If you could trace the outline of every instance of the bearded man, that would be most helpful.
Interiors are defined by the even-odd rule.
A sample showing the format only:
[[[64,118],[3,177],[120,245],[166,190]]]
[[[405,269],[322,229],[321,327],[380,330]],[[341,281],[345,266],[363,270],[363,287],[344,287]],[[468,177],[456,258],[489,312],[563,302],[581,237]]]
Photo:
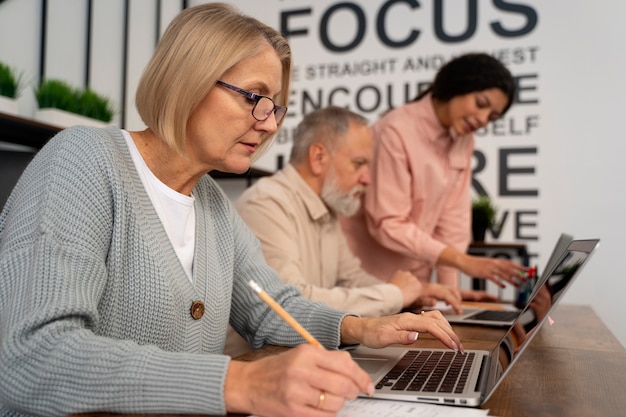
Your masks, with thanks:
[[[284,282],[299,287],[303,295],[312,300],[324,302],[334,308],[367,317],[373,317],[397,313],[406,308],[418,308],[423,305],[433,305],[436,300],[443,300],[461,312],[461,296],[458,289],[434,283],[422,283],[408,271],[397,271],[385,282],[371,275],[361,268],[360,260],[352,253],[343,234],[337,215],[351,216],[359,210],[362,195],[370,181],[369,165],[373,150],[372,136],[367,119],[345,108],[331,106],[308,113],[296,128],[289,164],[271,176],[260,179],[245,191],[236,202],[237,211],[260,241],[265,258],[269,265],[276,269]],[[226,351],[234,355],[244,353],[239,349],[234,350],[232,341],[227,341]]]

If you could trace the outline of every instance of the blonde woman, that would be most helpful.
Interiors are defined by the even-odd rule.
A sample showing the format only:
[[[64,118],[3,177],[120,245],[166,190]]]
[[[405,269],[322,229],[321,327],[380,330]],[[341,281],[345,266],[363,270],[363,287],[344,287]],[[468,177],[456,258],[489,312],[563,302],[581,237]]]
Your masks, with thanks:
[[[184,10],[173,20],[147,66],[137,91],[137,108],[147,127],[144,131],[74,127],[57,134],[38,154],[23,174],[0,217],[0,416],[61,416],[82,412],[223,414],[230,412],[271,416],[334,416],[348,398],[374,390],[370,379],[345,352],[334,350],[341,344],[361,343],[375,347],[395,343],[413,343],[419,331],[431,332],[450,348],[463,350],[459,340],[441,314],[405,315],[365,320],[304,299],[295,288],[283,285],[275,271],[266,265],[257,241],[214,181],[206,173],[216,170],[243,174],[271,140],[286,113],[291,59],[288,43],[276,31],[224,4],[205,4]],[[299,346],[283,354],[251,362],[232,361],[222,353],[229,323],[256,348],[269,344]],[[247,285],[253,278],[329,350],[310,346],[263,303]]]

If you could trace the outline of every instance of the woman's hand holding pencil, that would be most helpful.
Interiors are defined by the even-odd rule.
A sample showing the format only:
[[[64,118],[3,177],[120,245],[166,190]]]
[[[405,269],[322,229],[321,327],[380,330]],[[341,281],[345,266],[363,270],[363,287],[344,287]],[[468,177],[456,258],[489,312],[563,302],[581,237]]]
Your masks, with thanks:
[[[252,279],[248,284],[266,304],[308,342],[282,353],[250,362],[231,361],[228,368],[224,390],[227,411],[245,413],[253,409],[262,415],[310,417],[334,416],[341,409],[347,399],[354,399],[361,392],[371,396],[375,390],[370,376],[354,362],[348,352],[324,349],[319,342]],[[429,332],[439,339],[449,348],[463,352],[463,346],[447,321],[439,311],[432,311],[419,314],[407,313],[377,318],[344,317],[341,324],[341,344],[361,344],[374,348],[379,348],[392,344],[411,344],[417,340],[418,332]]]
[[[343,406],[346,400],[356,398],[360,392],[373,395],[374,387],[369,375],[358,366],[345,351],[327,350],[281,306],[255,282],[251,280],[248,284],[263,301],[308,342],[280,354],[270,356],[251,362],[231,361],[228,368],[224,390],[226,407],[230,412],[248,413],[252,410],[261,415],[311,417],[334,416]]]

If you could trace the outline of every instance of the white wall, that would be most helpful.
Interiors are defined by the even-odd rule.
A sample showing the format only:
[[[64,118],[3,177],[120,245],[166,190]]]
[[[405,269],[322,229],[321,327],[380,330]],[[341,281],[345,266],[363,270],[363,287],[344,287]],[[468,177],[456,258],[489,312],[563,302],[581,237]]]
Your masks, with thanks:
[[[504,230],[497,240],[526,242],[531,252],[539,256],[532,261],[541,266],[562,230],[580,238],[600,237],[602,244],[564,301],[591,305],[622,343],[626,346],[626,304],[620,298],[626,291],[626,282],[619,274],[626,224],[622,216],[626,209],[626,170],[617,158],[626,151],[626,144],[621,140],[623,111],[626,107],[626,54],[621,42],[626,36],[622,21],[626,11],[626,2],[583,2],[527,0],[477,0],[477,30],[464,42],[447,43],[437,38],[433,28],[436,1],[402,2],[352,0],[353,9],[344,8],[347,2],[332,0],[232,0],[241,9],[280,29],[281,16],[299,10],[288,18],[288,28],[306,30],[306,34],[289,37],[293,49],[295,73],[288,117],[275,147],[256,165],[260,168],[274,170],[278,154],[286,155],[290,146],[290,131],[311,107],[303,101],[303,94],[322,94],[324,104],[346,105],[373,120],[387,107],[374,105],[377,91],[397,105],[406,85],[413,96],[419,81],[430,81],[440,63],[458,53],[475,50],[503,54],[513,74],[522,77],[523,100],[537,100],[534,104],[516,104],[495,131],[477,138],[477,149],[486,156],[486,167],[476,178],[496,200],[502,216],[507,215]],[[133,107],[133,95],[140,73],[154,46],[156,13],[152,0],[130,0],[129,68],[121,69],[123,0],[95,0],[94,5],[92,87],[110,96],[119,107],[126,102],[125,128],[138,129],[143,127]],[[38,82],[41,1],[31,0],[5,0],[0,6],[0,60],[25,71],[30,81]],[[49,14],[56,22],[49,24],[47,76],[60,76],[80,86],[82,79],[84,1],[80,0],[49,0]],[[472,1],[443,0],[444,11],[443,30],[455,36],[467,29],[467,10]],[[391,48],[383,44],[376,32],[376,19],[385,5],[392,5],[384,23],[391,40],[403,39],[414,29],[421,30],[418,39],[406,48]],[[330,52],[320,41],[321,31],[328,30],[330,40],[338,45],[345,45],[355,38],[357,10],[364,13],[366,23],[363,42],[349,52]],[[535,11],[539,24],[525,35],[505,38],[496,34],[490,25],[497,22],[510,31],[524,27],[529,22],[519,7]],[[357,65],[364,71],[367,63],[380,63],[379,69],[348,75],[321,74],[319,64]],[[179,0],[162,1],[160,31],[181,6]],[[25,117],[32,117],[35,107],[31,92],[28,88],[20,99],[20,113]],[[537,195],[512,196],[500,190],[501,179],[506,178],[510,189],[536,191]],[[401,62],[424,59],[434,65],[403,71]],[[522,148],[507,159],[508,167],[528,172],[506,174],[500,155]],[[241,183],[222,183],[233,200],[241,190]],[[323,27],[319,22],[334,7],[340,7]],[[120,82],[127,75],[127,94],[122,98]],[[307,68],[318,68],[314,77],[308,77]],[[189,1],[190,6],[204,1]]]
[[[545,36],[544,48],[553,58],[551,64],[544,69],[545,97],[549,102],[542,153],[546,180],[542,197],[542,223],[545,231],[554,235],[560,230],[570,231],[577,237],[600,237],[600,247],[564,302],[591,304],[624,346],[626,342],[626,304],[621,296],[625,293],[626,283],[621,274],[621,258],[625,249],[626,223],[624,216],[626,205],[626,167],[617,157],[626,150],[626,144],[623,140],[623,111],[626,107],[626,54],[622,45],[626,32],[623,21],[626,10],[626,3],[559,2],[562,6],[545,11],[545,19],[551,29],[551,36]]]

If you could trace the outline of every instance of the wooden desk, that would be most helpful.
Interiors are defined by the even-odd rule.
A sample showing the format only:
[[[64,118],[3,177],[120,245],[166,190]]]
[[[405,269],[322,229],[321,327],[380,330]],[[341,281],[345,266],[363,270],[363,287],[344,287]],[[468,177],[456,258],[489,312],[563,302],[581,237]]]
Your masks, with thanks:
[[[552,317],[555,322],[551,327],[547,322],[532,341],[528,349],[515,365],[494,394],[482,408],[490,409],[490,414],[501,417],[552,416],[582,417],[591,416],[612,416],[617,417],[626,415],[626,397],[623,390],[626,385],[626,351],[589,306],[559,305]]]
[[[489,400],[482,408],[490,410],[490,415],[502,417],[540,417],[544,416],[581,417],[599,416],[606,417],[623,417],[626,413],[626,397],[623,391],[626,384],[626,350],[610,332],[590,307],[581,306],[559,305],[552,317],[556,323],[551,326],[546,322],[526,351]],[[503,330],[481,328],[473,326],[456,326],[455,329],[463,341],[466,348],[494,346]],[[269,347],[244,356],[241,360],[252,360],[287,349],[279,347]],[[420,346],[442,346],[438,341],[426,335],[420,335]],[[82,417],[114,417],[120,415],[104,413],[78,414]],[[242,417],[237,414],[229,414],[230,417]],[[134,415],[134,417],[148,417],[148,415]]]

